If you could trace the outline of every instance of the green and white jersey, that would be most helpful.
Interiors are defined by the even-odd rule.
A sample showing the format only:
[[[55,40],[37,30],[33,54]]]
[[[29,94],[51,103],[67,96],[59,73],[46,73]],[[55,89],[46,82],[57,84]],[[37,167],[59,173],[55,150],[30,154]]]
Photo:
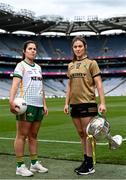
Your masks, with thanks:
[[[34,63],[33,65],[28,64],[25,60],[17,64],[17,65],[14,71],[13,77],[18,77],[22,79],[21,81],[17,95],[17,96],[24,97],[25,100],[28,105],[31,105],[39,107],[43,107],[43,102],[42,97],[43,99],[43,93],[42,72],[41,68],[38,64]]]

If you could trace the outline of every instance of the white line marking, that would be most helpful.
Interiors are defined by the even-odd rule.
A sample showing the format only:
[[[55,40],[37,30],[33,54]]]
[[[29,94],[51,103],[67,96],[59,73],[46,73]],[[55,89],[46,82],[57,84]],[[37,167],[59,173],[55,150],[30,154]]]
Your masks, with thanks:
[[[39,142],[43,142],[54,143],[60,143],[73,144],[80,144],[80,142],[74,141],[66,141],[54,140],[50,140],[38,139]],[[0,136],[0,140],[14,140],[15,138],[1,137]],[[103,143],[97,142],[98,145],[108,145],[108,143]],[[124,138],[123,141],[126,141],[126,138]]]

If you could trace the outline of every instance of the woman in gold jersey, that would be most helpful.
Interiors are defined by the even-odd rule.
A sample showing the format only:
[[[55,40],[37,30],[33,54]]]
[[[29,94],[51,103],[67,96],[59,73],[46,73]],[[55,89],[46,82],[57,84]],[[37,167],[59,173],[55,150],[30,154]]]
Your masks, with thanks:
[[[72,62],[68,64],[68,71],[67,75],[69,79],[68,80],[66,96],[65,104],[64,109],[64,113],[68,114],[69,112],[69,107],[70,109],[70,114],[72,118],[73,122],[80,137],[83,149],[84,157],[84,159],[81,165],[74,170],[77,174],[81,175],[94,173],[95,171],[93,164],[93,156],[92,158],[93,150],[92,145],[90,140],[87,136],[86,132],[86,128],[91,119],[99,113],[97,112],[105,113],[106,109],[104,93],[102,82],[100,74],[101,73],[97,63],[95,60],[92,60],[87,57],[87,45],[85,39],[81,36],[77,36],[73,38],[72,43],[73,58]],[[96,100],[95,89],[97,89],[99,97],[99,102],[97,107],[97,105]]]
[[[41,172],[43,173],[48,171],[48,169],[42,166],[42,165],[39,160],[38,162],[37,151],[37,137],[39,129],[41,125],[42,121],[44,115],[48,115],[48,109],[47,109],[45,97],[44,92],[42,89],[43,85],[42,80],[42,74],[41,67],[37,64],[34,61],[35,58],[37,53],[37,46],[35,42],[30,40],[24,43],[23,53],[23,57],[21,62],[19,62],[15,68],[13,75],[13,79],[12,86],[10,92],[10,100],[9,98],[11,112],[16,114],[17,121],[16,124],[17,129],[16,132],[16,136],[14,144],[14,146],[16,157],[17,164],[16,173],[17,175],[26,176],[32,176],[34,171],[35,172]],[[14,101],[15,97],[18,93],[17,93],[19,89],[19,96],[23,97],[25,100],[27,104],[27,109],[25,113],[20,115],[17,114],[18,110]],[[31,161],[30,170],[25,166],[24,159],[24,151],[26,142],[28,142],[28,144],[30,156]]]

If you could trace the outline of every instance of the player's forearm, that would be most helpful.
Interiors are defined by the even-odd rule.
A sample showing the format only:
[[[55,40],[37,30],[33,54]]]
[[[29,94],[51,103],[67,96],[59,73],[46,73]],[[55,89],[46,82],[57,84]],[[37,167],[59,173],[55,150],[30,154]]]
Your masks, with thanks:
[[[9,94],[9,102],[12,103],[14,99],[17,92],[18,87],[17,87],[13,85],[12,86],[12,87]]]
[[[101,104],[105,105],[106,101],[105,103],[105,98],[104,91],[102,86],[101,84],[101,88],[100,86],[98,90],[99,95],[100,103]]]
[[[43,106],[47,106],[46,103],[45,92],[43,92]]]
[[[65,105],[69,105],[70,97],[70,80],[68,80],[67,88],[66,93]]]
[[[69,92],[66,93],[65,105],[69,105]]]
[[[11,88],[9,95],[9,102],[12,103],[15,97],[20,83],[21,79],[16,77],[14,77],[13,80]]]

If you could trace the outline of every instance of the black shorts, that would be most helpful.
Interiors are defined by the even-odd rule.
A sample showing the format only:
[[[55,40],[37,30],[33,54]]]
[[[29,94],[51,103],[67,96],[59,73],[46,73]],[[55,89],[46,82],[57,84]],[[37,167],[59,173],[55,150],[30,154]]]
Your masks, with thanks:
[[[70,104],[70,113],[72,118],[80,118],[85,117],[96,116],[98,114],[98,110],[97,105],[96,103],[83,103],[81,104]]]

